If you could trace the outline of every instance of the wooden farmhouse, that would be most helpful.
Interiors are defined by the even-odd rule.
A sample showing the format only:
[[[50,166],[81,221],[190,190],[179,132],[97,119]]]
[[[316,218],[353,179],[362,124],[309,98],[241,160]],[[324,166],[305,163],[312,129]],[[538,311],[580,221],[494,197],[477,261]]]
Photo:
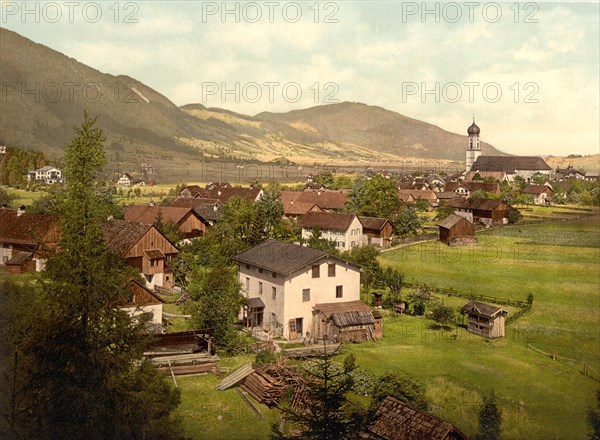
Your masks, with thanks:
[[[105,225],[104,234],[109,248],[124,259],[127,264],[137,269],[146,278],[146,287],[152,289],[156,287],[172,288],[174,285],[173,270],[168,264],[178,253],[178,249],[152,225],[119,220],[111,220]]]
[[[398,194],[401,200],[405,202],[410,204],[415,203],[421,200],[427,202],[428,209],[431,210],[438,206],[438,198],[436,192],[428,189],[424,190],[408,189],[399,189]]]
[[[379,246],[383,248],[388,248],[391,244],[393,232],[393,227],[389,220],[382,218],[374,217],[358,216],[358,219],[362,225],[363,229],[364,244]]]
[[[363,227],[356,214],[346,213],[322,212],[311,212],[305,214],[300,223],[302,230],[302,238],[306,240],[311,238],[314,231],[319,229],[322,239],[333,241],[338,249],[343,250],[350,250],[355,247],[363,245]]]
[[[7,271],[13,273],[22,273],[34,270],[41,271],[44,267],[48,250],[55,248],[60,238],[60,222],[58,218],[50,216],[27,213],[23,207],[18,209],[0,208],[0,264],[5,266]]]
[[[360,297],[360,267],[354,264],[319,250],[275,240],[268,240],[233,257],[238,265],[238,276],[246,302],[239,315],[247,328],[273,336],[282,336],[288,340],[313,339],[314,320],[323,318],[317,316],[320,312],[314,308],[318,305],[326,305],[352,303],[351,307],[358,308]],[[367,310],[362,308],[357,310],[362,312]]]
[[[475,301],[470,301],[462,306],[461,310],[465,312],[468,316],[468,332],[488,338],[505,337],[505,317],[508,312],[498,307]]]
[[[548,205],[552,204],[552,198],[553,190],[551,186],[546,184],[544,185],[529,184],[523,191],[523,193],[529,195],[535,205]]]
[[[449,192],[454,192],[459,195],[463,197],[470,197],[472,193],[479,191],[487,192],[496,195],[500,195],[500,185],[496,183],[488,183],[480,181],[473,181],[467,182],[462,181],[458,182],[447,182],[444,191]]]
[[[142,319],[148,324],[155,326],[162,325],[163,306],[164,302],[161,298],[135,279],[131,279],[128,284],[128,294],[127,298],[123,300],[119,306],[123,310],[132,318]]]
[[[367,440],[467,440],[467,436],[459,429],[452,424],[446,421],[405,404],[393,397],[388,395],[380,405],[375,414],[373,420],[363,432],[359,434],[359,438]]]
[[[347,301],[349,302],[317,304],[313,307],[312,334],[312,338],[316,341],[326,340],[337,343],[360,342],[370,340],[378,339],[383,337],[383,321],[380,313],[375,316],[370,307],[361,301]]]
[[[126,208],[124,215],[125,220],[145,224],[155,224],[160,219],[163,224],[172,223],[183,237],[187,239],[195,238],[203,235],[209,226],[209,223],[196,213],[192,208],[180,207],[169,207],[142,205],[135,205]]]
[[[446,201],[447,206],[455,208],[455,214],[465,217],[472,223],[480,223],[488,227],[494,225],[508,224],[508,212],[510,208],[506,203],[500,200],[490,199],[457,198]]]
[[[464,245],[476,243],[475,234],[475,227],[468,219],[462,216],[454,214],[451,214],[438,224],[439,230],[439,240],[449,245]]]
[[[201,198],[205,197],[205,190],[200,187],[201,186],[195,185],[188,185],[183,188],[180,192],[179,196],[183,198],[194,198],[201,197]]]

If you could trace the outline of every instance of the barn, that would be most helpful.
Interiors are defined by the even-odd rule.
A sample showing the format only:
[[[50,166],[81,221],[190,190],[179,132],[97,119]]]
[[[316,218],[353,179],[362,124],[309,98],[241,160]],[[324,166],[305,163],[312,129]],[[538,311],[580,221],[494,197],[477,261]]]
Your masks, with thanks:
[[[358,342],[377,339],[382,337],[382,319],[379,313],[375,317],[370,307],[361,301],[348,301],[350,302],[316,304],[313,308],[312,330],[311,334],[314,341],[326,339],[337,343]]]
[[[477,242],[475,235],[475,229],[473,224],[466,218],[455,214],[451,214],[438,224],[439,230],[439,240],[449,245],[458,245],[473,244]]]
[[[487,338],[505,337],[505,316],[509,313],[502,308],[475,301],[470,301],[462,306],[461,310],[468,315],[468,332]]]

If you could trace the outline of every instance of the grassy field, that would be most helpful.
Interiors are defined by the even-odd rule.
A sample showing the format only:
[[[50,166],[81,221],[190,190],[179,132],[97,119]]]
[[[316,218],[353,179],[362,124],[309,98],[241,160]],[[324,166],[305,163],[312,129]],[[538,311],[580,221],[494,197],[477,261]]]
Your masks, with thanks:
[[[498,393],[505,421],[504,438],[570,439],[586,437],[585,411],[592,403],[598,383],[580,373],[585,362],[600,372],[599,330],[600,326],[600,245],[599,218],[595,216],[582,221],[506,227],[483,232],[478,235],[479,246],[468,248],[448,248],[433,241],[382,254],[381,263],[399,268],[406,276],[408,281],[426,283],[472,293],[522,300],[531,292],[535,296],[533,310],[507,326],[507,338],[489,343],[479,337],[471,337],[462,329],[456,330],[457,339],[450,338],[448,333],[428,331],[425,318],[409,317],[385,320],[385,338],[381,342],[351,346],[350,350],[356,354],[361,367],[373,372],[399,368],[412,372],[428,383],[428,393],[435,405],[436,413],[454,422],[470,434],[474,434],[477,405],[482,396],[494,390]],[[530,345],[546,353],[557,352],[557,361],[532,349]]]

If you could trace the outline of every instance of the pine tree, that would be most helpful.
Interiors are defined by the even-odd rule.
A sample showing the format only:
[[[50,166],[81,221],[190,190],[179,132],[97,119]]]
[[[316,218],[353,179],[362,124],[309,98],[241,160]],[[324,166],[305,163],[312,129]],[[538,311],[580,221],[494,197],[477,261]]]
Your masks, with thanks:
[[[498,440],[502,437],[500,436],[502,419],[501,414],[496,404],[494,396],[484,398],[484,401],[480,408],[479,415],[479,433],[476,439],[479,440]]]
[[[143,438],[169,438],[175,435],[168,415],[179,403],[179,394],[140,361],[146,340],[142,333],[143,324],[134,322],[117,306],[126,295],[126,282],[131,273],[121,260],[107,248],[103,235],[103,223],[112,210],[106,200],[97,194],[94,178],[105,163],[102,132],[86,114],[81,127],[74,127],[77,135],[65,149],[64,159],[67,188],[62,205],[61,237],[58,251],[48,259],[41,286],[40,298],[44,312],[35,317],[30,336],[21,340],[20,349],[25,354],[28,379],[27,412],[31,420],[22,436],[28,438],[72,439]]]

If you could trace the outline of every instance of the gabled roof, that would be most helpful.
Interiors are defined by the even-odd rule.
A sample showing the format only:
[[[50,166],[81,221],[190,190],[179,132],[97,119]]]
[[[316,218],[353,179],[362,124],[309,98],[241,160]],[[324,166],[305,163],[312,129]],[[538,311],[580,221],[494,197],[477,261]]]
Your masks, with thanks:
[[[356,301],[352,301],[329,303],[316,304],[313,308],[314,311],[322,313],[327,318],[331,318],[336,326],[341,327],[354,325],[373,324],[374,320],[373,314],[371,308],[360,300]]]
[[[131,302],[124,299],[118,304],[122,307],[139,306],[154,304],[164,304],[165,301],[134,278],[130,278],[127,284],[128,289],[131,296]],[[138,291],[143,291],[146,295],[146,300],[140,298],[136,293],[136,289]],[[150,301],[147,300],[148,298],[154,298]]]
[[[344,208],[345,205],[348,199],[349,190],[326,190],[320,191],[310,190],[302,191],[295,201],[300,202],[316,204],[323,209],[329,209],[338,210]]]
[[[170,206],[180,208],[191,208],[193,209],[203,205],[222,205],[221,201],[217,199],[201,198],[178,197]]]
[[[339,262],[359,269],[359,266],[328,254],[320,250],[280,241],[273,239],[269,239],[258,245],[234,256],[232,260],[241,264],[245,263],[277,273],[285,276],[325,258],[330,258],[339,261]]]
[[[123,256],[149,231],[155,227],[151,224],[144,224],[121,220],[111,220],[105,224],[104,233],[108,248],[117,254]]]
[[[214,222],[219,220],[222,216],[224,211],[224,206],[221,204],[214,204],[209,205],[202,205],[193,209],[199,216],[205,220]]]
[[[548,185],[544,184],[543,185],[529,184],[523,191],[523,193],[537,195],[542,193],[543,192],[548,191],[553,192],[552,188]]]
[[[471,223],[464,217],[455,214],[451,214],[438,224],[438,226],[443,228],[446,229],[450,229],[461,221],[465,221],[469,223]]]
[[[398,190],[398,194],[403,201],[407,195],[411,195],[415,200],[425,200],[429,202],[433,202],[437,201],[437,196],[434,190],[426,190],[406,189]]]
[[[217,187],[205,192],[205,198],[217,199],[221,201],[222,203],[226,203],[229,199],[233,197],[237,197],[251,201],[255,201],[261,192],[262,190],[259,188],[245,188],[223,187]]]
[[[394,398],[388,395],[380,405],[371,424],[367,427],[365,435],[366,439],[400,440],[467,440],[466,435],[450,423],[437,417],[411,407]]]
[[[438,200],[446,200],[453,199],[461,196],[456,193],[457,192],[451,191],[446,191],[442,192],[438,192],[437,194]]]
[[[469,182],[448,182],[445,186],[445,191],[454,191],[461,186],[467,188],[471,192],[479,191],[483,191],[492,193],[496,194],[500,194],[500,185],[496,183],[491,183],[476,181],[471,181]]]
[[[530,156],[479,156],[472,166],[470,171],[499,171],[514,174],[516,170],[541,171],[552,171],[551,167],[540,157]]]
[[[7,266],[14,265],[20,265],[27,261],[29,259],[33,257],[33,253],[31,252],[18,252],[10,259],[5,263]]]
[[[193,198],[199,195],[204,197],[205,190],[200,187],[201,186],[195,185],[190,185],[186,186],[182,189],[180,194],[184,192],[185,190],[189,191]]]
[[[305,214],[300,223],[301,228],[312,229],[317,228],[325,230],[332,230],[347,231],[356,216],[355,214],[347,213],[317,212],[311,211]]]
[[[5,208],[0,208],[0,242],[36,245],[42,240],[45,235],[49,233],[52,228],[59,225],[59,219],[55,217],[44,215],[31,214],[26,212],[19,215],[17,210]]]
[[[361,216],[357,216],[364,229],[382,230],[386,223],[389,223],[388,219],[384,218],[375,217]]]
[[[509,313],[502,308],[471,300],[467,303],[461,307],[461,310],[478,313],[476,314],[487,317],[494,317],[499,314],[505,314]]]
[[[162,222],[165,223],[171,222],[177,225],[182,221],[192,212],[192,208],[178,207],[169,207],[142,205],[136,205],[125,208],[124,217],[125,221],[130,221],[147,224],[154,224],[159,216],[160,214],[162,217]]]
[[[451,207],[457,208],[468,209],[474,209],[487,211],[491,211],[495,209],[500,205],[504,203],[502,200],[495,199],[491,199],[455,198],[447,201],[447,205]]]

